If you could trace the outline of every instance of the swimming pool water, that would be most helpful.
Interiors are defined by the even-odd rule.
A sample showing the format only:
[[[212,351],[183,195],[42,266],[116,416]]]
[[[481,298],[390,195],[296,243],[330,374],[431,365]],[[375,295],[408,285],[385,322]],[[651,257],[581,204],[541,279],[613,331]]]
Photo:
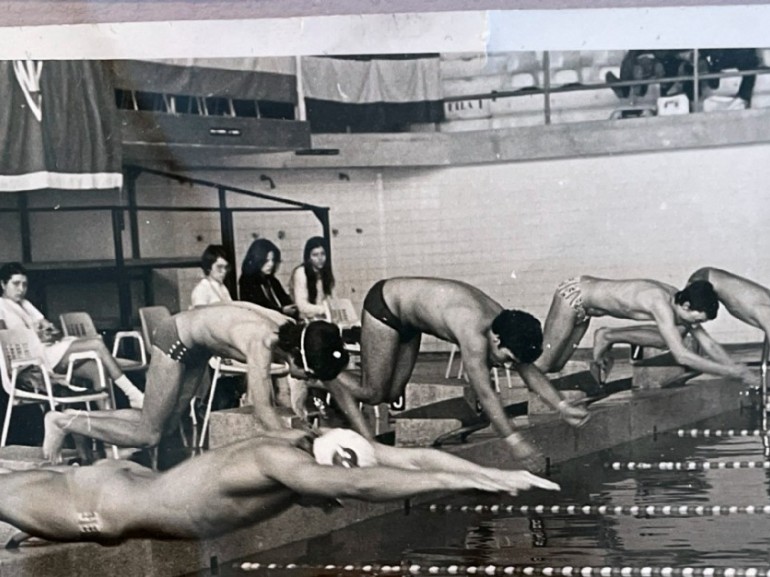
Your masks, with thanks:
[[[238,567],[242,561],[308,564],[313,566],[378,563],[428,566],[469,565],[531,565],[541,567],[584,566],[770,567],[770,515],[665,516],[629,515],[499,514],[452,511],[431,513],[421,504],[410,510],[360,522],[340,530],[222,565],[227,574],[243,574]],[[693,438],[666,433],[554,466],[549,477],[563,485],[560,493],[529,491],[515,498],[473,492],[434,500],[443,505],[513,504],[614,505],[694,505],[718,506],[770,504],[770,470],[761,469],[739,469],[670,471],[648,470],[611,470],[606,463],[637,461],[763,461],[763,446],[761,437]],[[758,429],[758,416],[749,410],[697,423],[698,428]]]

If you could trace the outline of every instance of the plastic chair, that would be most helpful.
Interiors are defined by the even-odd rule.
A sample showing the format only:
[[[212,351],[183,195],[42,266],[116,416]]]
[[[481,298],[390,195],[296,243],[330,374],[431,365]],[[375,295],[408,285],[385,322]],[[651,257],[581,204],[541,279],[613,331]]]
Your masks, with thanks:
[[[0,330],[0,346],[2,350],[0,357],[0,376],[3,387],[9,396],[0,445],[5,446],[14,407],[26,404],[48,405],[51,410],[55,410],[60,405],[86,404],[86,408],[90,411],[90,403],[94,401],[109,401],[112,397],[110,388],[106,381],[104,369],[100,359],[96,353],[86,352],[73,353],[69,355],[69,366],[65,377],[50,373],[44,361],[43,345],[35,332],[29,328]],[[100,389],[89,390],[71,384],[73,365],[78,360],[94,360],[97,365],[100,378]],[[19,388],[19,375],[28,367],[38,367],[42,376],[44,390],[33,392]],[[53,385],[58,385],[70,389],[65,396]]]
[[[454,362],[455,354],[459,354],[460,362],[456,378],[459,379],[461,378],[467,381],[467,376],[465,375],[462,357],[458,345],[452,344],[445,374],[445,379],[449,379]],[[500,393],[499,377],[497,367],[492,367],[491,372],[496,392]],[[506,376],[508,389],[513,388],[513,384],[511,380],[510,367],[506,365],[504,368]]]
[[[148,364],[145,344],[142,334],[137,331],[119,331],[115,335],[112,354],[122,371],[126,373],[135,372],[146,372]],[[96,328],[91,316],[86,312],[66,312],[60,315],[60,322],[64,336],[87,337],[101,337]],[[118,356],[121,342],[129,337],[137,342],[140,359],[127,358]]]

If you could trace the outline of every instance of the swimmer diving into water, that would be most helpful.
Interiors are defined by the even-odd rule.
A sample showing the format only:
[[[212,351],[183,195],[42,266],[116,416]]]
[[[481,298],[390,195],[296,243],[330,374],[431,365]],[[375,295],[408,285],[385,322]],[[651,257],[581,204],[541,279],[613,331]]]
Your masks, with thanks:
[[[438,450],[397,448],[374,443],[349,430],[331,429],[318,436],[305,431],[281,430],[218,448],[186,461],[162,474],[128,461],[104,460],[93,466],[46,468],[0,474],[0,519],[24,532],[12,540],[13,547],[31,536],[53,541],[92,541],[107,544],[129,538],[206,539],[271,518],[297,503],[303,495],[330,499],[346,498],[374,501],[401,499],[436,491],[475,490],[513,494],[532,488],[560,490],[557,484],[524,471],[483,467]]]

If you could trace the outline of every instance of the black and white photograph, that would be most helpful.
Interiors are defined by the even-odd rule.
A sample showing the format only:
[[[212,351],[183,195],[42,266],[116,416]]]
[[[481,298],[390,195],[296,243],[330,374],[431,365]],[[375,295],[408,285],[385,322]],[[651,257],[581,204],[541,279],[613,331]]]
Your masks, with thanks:
[[[770,5],[762,2],[454,0],[439,2],[109,0],[9,1],[0,22],[0,568],[1,576],[302,577],[514,576],[525,577],[770,577],[770,400],[767,383],[770,336],[770,195]]]

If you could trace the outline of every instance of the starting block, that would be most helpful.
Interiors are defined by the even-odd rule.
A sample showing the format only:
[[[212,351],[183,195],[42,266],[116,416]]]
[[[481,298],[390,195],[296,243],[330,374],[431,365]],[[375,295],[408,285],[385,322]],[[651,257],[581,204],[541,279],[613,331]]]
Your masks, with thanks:
[[[413,409],[394,415],[395,423],[395,438],[397,446],[440,446],[446,443],[464,442],[471,433],[487,428],[491,424],[474,397],[472,403],[465,397],[451,398]],[[523,417],[527,415],[527,401],[505,406],[504,409],[508,418]]]
[[[631,346],[631,363],[633,371],[632,384],[632,389],[658,389],[682,385],[688,380],[701,373],[689,369],[677,363],[672,354],[666,350],[650,347]],[[685,343],[692,351],[697,348],[690,339],[685,339]]]
[[[38,447],[17,445],[9,445],[11,446],[0,447],[0,467],[16,471],[30,470],[40,468],[51,465],[52,464],[43,457],[42,447]],[[74,463],[78,458],[76,450],[70,449],[64,449],[62,452],[62,464],[67,465]]]

